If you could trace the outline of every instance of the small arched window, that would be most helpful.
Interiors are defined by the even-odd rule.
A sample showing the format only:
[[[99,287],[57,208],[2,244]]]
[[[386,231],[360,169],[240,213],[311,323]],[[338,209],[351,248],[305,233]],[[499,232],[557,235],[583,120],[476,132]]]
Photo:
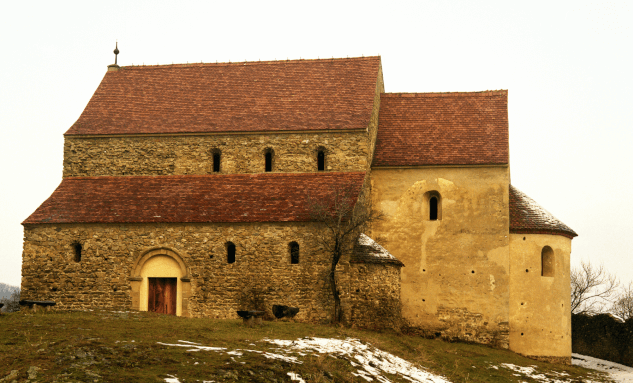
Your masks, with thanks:
[[[266,149],[265,152],[265,172],[272,172],[273,162],[274,153],[272,149]]]
[[[214,151],[213,154],[213,172],[220,172],[221,156],[221,152],[219,151]]]
[[[541,255],[542,271],[541,275],[545,277],[554,277],[555,269],[555,261],[554,252],[552,248],[546,245],[542,250]]]
[[[77,262],[81,262],[82,254],[82,246],[80,243],[76,242],[72,245],[74,252],[74,261]]]
[[[229,263],[230,264],[235,262],[236,258],[236,249],[235,245],[231,242],[227,242],[226,244],[227,254],[227,263]]]
[[[325,151],[323,150],[318,150],[317,155],[317,170],[320,171],[324,171],[325,169]]]
[[[299,262],[299,252],[300,254],[299,248],[299,244],[296,242],[291,242],[289,245],[291,264],[298,264]]]
[[[441,198],[440,194],[436,191],[429,191],[424,194],[425,211],[424,215],[426,215],[427,219],[431,221],[442,220]]]

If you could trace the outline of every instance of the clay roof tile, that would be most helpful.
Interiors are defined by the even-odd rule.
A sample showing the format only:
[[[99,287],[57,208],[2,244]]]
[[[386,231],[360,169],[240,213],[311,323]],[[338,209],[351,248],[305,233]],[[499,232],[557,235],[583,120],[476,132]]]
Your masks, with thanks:
[[[366,129],[369,124],[378,80],[380,56],[343,59],[299,60],[234,63],[140,66],[124,66],[115,71],[108,71],[80,117],[65,135],[161,134],[264,131]]]
[[[203,222],[288,222],[309,220],[307,201],[308,195],[314,198],[325,198],[337,188],[352,185],[358,194],[365,178],[365,172],[332,173],[293,173],[289,174],[273,173],[223,175],[84,177],[66,177],[52,195],[22,224],[61,223],[159,223],[163,222],[178,223]]]
[[[578,234],[569,227],[557,219],[550,213],[525,194],[510,184],[509,193],[510,219],[510,233],[531,234],[550,234],[561,235],[570,238],[576,237]]]
[[[507,90],[498,91],[442,93],[385,93],[381,95],[378,136],[372,166],[460,165],[495,164],[508,164],[509,158],[507,99]]]

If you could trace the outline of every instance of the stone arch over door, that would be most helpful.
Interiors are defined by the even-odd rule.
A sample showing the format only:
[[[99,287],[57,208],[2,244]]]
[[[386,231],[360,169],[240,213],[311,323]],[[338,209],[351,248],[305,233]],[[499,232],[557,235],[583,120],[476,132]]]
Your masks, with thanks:
[[[141,253],[133,265],[130,280],[132,292],[132,309],[142,311],[148,311],[148,302],[149,278],[177,278],[177,286],[176,315],[190,317],[189,309],[189,299],[191,295],[191,287],[189,270],[180,254],[173,250],[163,247],[150,249]]]

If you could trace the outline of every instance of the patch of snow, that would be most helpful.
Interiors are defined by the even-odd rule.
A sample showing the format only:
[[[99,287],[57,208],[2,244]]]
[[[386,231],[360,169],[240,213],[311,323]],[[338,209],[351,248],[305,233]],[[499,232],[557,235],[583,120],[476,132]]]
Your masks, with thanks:
[[[633,382],[633,368],[624,365],[579,354],[573,353],[572,356],[572,364],[575,365],[608,373],[612,379],[618,382]]]
[[[568,376],[569,374],[562,372],[548,371],[547,375],[543,373],[537,373],[537,366],[532,365],[532,366],[523,367],[508,363],[501,363],[499,367],[502,367],[518,373],[512,375],[519,377],[530,378],[538,382],[549,383],[570,383],[578,381],[576,380],[569,380],[564,378],[564,376]],[[587,380],[583,383],[596,383],[590,380]],[[499,369],[498,366],[492,366],[489,368]],[[547,376],[548,375],[552,375],[556,377]],[[555,378],[557,377],[561,378],[562,380]]]
[[[300,383],[305,383],[305,379],[304,381],[299,374],[293,372],[289,372],[286,374],[290,377],[291,381],[297,381]]]
[[[156,343],[167,346],[187,347],[192,349],[186,351],[222,351],[226,350],[226,348],[220,347],[210,347],[192,344],[170,344],[159,342]],[[192,342],[187,342],[190,343]]]
[[[167,383],[180,383],[180,382],[177,377],[176,377],[172,375],[168,375],[168,374],[166,375],[170,377],[163,380]]]
[[[360,367],[354,375],[369,381],[377,380],[382,383],[391,382],[381,373],[399,375],[413,383],[450,383],[443,377],[432,374],[418,367],[403,359],[352,338],[348,338],[344,340],[329,338],[303,338],[292,341],[273,339],[263,339],[263,341],[283,347],[287,351],[299,352],[304,351],[332,354],[349,362],[354,366]]]

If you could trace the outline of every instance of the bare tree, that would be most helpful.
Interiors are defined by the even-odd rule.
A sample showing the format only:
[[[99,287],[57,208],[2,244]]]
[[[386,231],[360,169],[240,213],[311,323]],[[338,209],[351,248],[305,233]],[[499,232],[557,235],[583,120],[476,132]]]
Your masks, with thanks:
[[[325,230],[316,234],[316,239],[331,256],[330,270],[327,276],[334,302],[333,323],[341,322],[342,317],[341,302],[336,280],[336,268],[342,256],[352,250],[354,243],[363,227],[370,223],[382,219],[382,214],[374,211],[361,204],[357,204],[359,194],[358,185],[346,184],[329,191],[329,193],[319,198],[311,195],[308,196],[308,207],[310,219],[320,223],[324,226]]]
[[[588,262],[583,261],[580,268],[573,268],[570,273],[571,285],[571,312],[575,314],[596,314],[605,311],[605,307],[609,304],[616,293],[619,283],[615,276],[605,271],[602,264],[596,269]]]
[[[19,303],[20,299],[20,288],[16,287],[11,293],[12,294],[8,297],[0,299],[0,303],[4,303],[4,307],[2,307],[2,311],[7,313],[19,311],[20,309]]]
[[[611,312],[625,321],[630,318],[633,318],[633,282],[630,282],[628,287],[623,288],[622,292],[617,297],[612,307],[611,308]]]

